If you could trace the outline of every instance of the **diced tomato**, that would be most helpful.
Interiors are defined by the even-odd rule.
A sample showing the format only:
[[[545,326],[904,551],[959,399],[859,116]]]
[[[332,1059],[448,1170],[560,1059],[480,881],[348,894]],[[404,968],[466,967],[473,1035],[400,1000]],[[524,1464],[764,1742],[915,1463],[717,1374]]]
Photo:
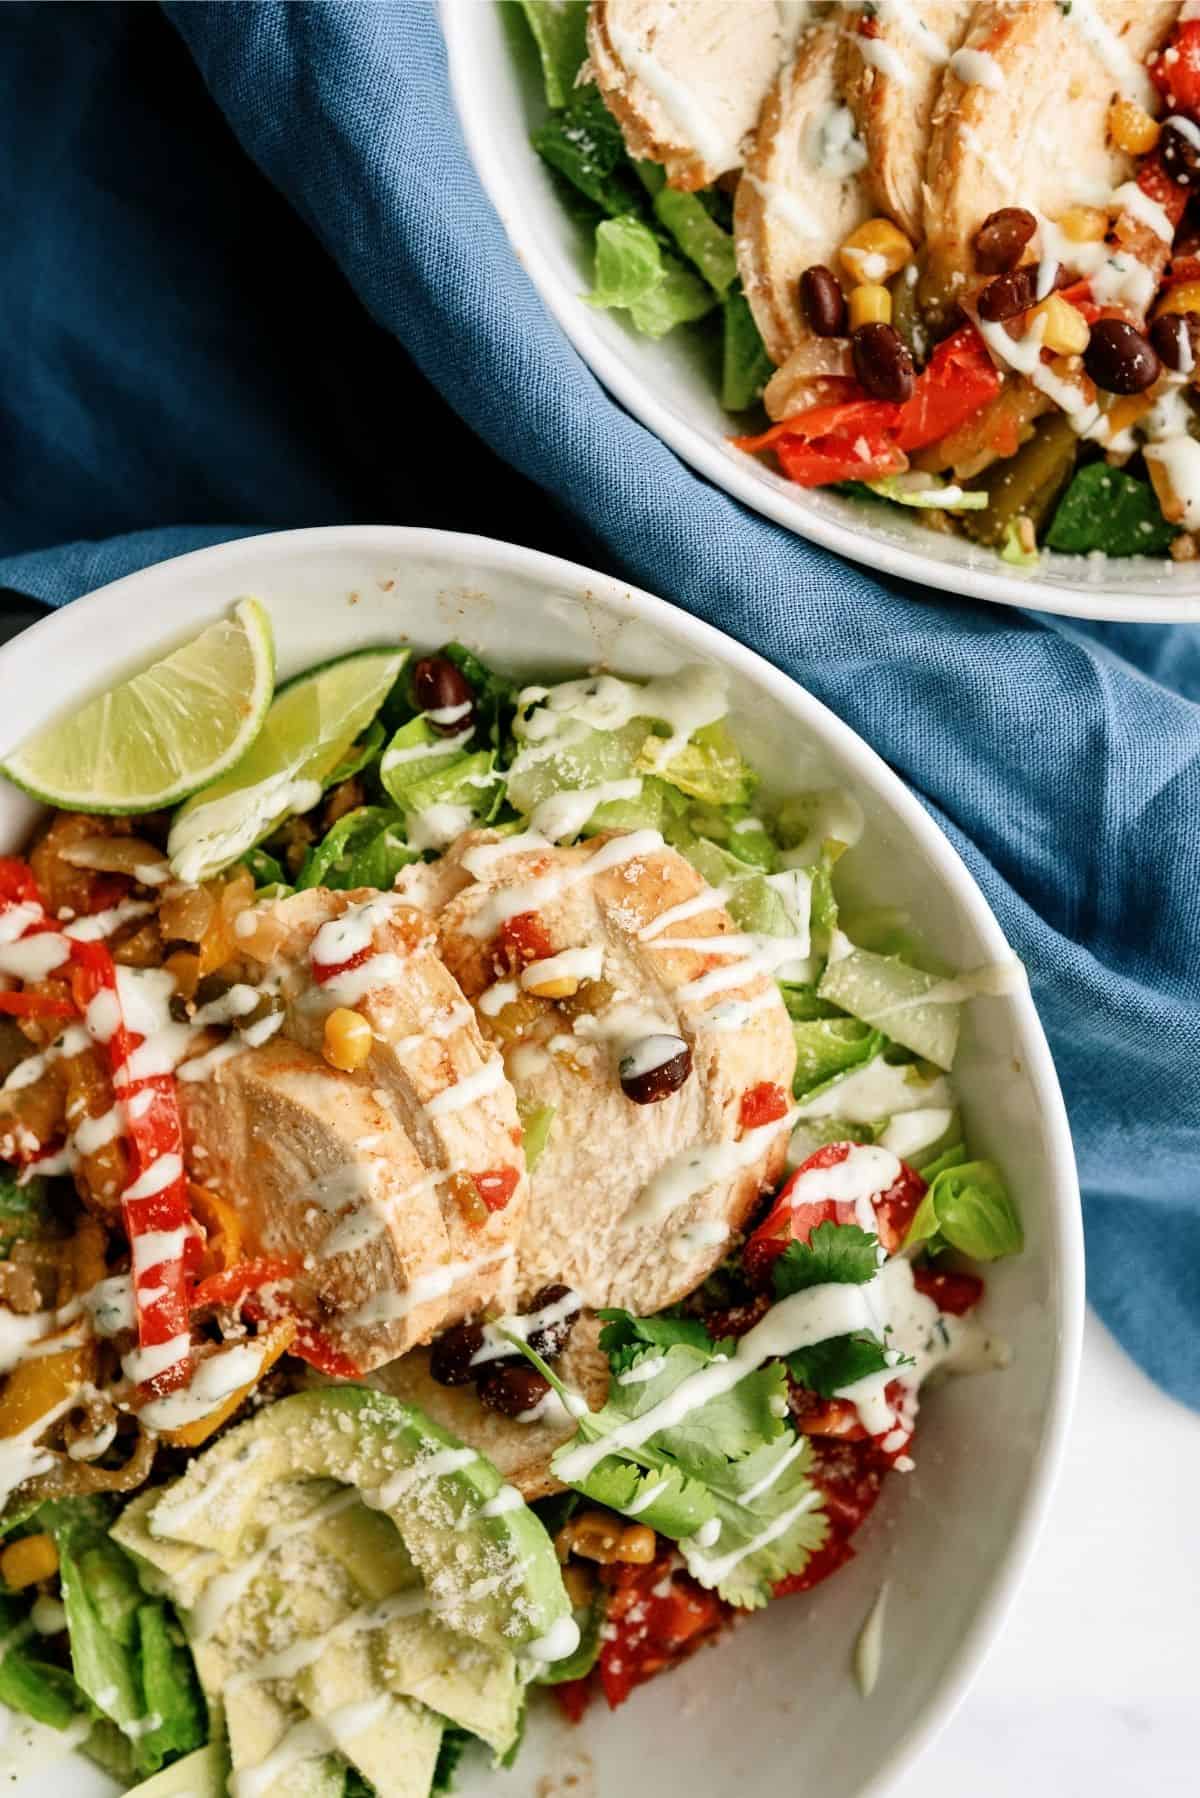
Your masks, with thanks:
[[[506,919],[501,925],[496,938],[497,954],[508,964],[519,968],[550,957],[554,954],[553,944],[539,915],[534,912],[523,912]]]
[[[963,1316],[980,1302],[984,1291],[983,1281],[976,1275],[962,1272],[942,1271],[926,1266],[917,1265],[913,1271],[914,1285],[918,1291],[935,1302],[941,1312],[957,1316]]]
[[[374,947],[369,945],[353,954],[345,960],[337,963],[325,963],[314,960],[310,966],[315,984],[322,985],[363,965],[376,953]]]
[[[68,997],[57,997],[47,993],[22,991],[18,992],[0,992],[0,1013],[16,1017],[51,1017],[67,1019],[76,1016],[76,1009]]]
[[[743,1263],[750,1278],[761,1281],[768,1273],[773,1262],[792,1241],[808,1242],[813,1230],[822,1222],[855,1223],[857,1215],[854,1204],[837,1200],[795,1200],[796,1190],[801,1179],[813,1172],[838,1166],[847,1159],[857,1144],[844,1142],[825,1145],[806,1160],[783,1187],[767,1217],[750,1238],[743,1253]],[[891,1188],[873,1199],[879,1242],[890,1255],[898,1249],[925,1191],[925,1184],[914,1171],[901,1163],[901,1173]],[[814,1183],[806,1181],[806,1187],[811,1190]]]
[[[786,1116],[788,1109],[788,1096],[784,1088],[772,1082],[761,1082],[745,1091],[742,1096],[739,1109],[739,1123],[744,1130],[751,1130],[776,1121]]]
[[[732,1615],[731,1608],[674,1564],[674,1551],[669,1547],[649,1566],[616,1564],[603,1570],[603,1576],[612,1588],[608,1610],[607,1627],[598,1662],[600,1684],[610,1708],[617,1708],[634,1688],[687,1656],[704,1640],[716,1633]]]
[[[811,1477],[822,1493],[829,1530],[825,1545],[813,1555],[803,1570],[776,1583],[774,1597],[781,1597],[812,1589],[854,1557],[852,1538],[870,1514],[880,1494],[886,1462],[870,1438],[854,1442],[826,1440],[814,1442]]]
[[[211,1275],[196,1286],[192,1296],[193,1309],[200,1310],[215,1307],[235,1307],[250,1294],[269,1284],[292,1278],[297,1272],[296,1263],[281,1259],[260,1257],[243,1261],[230,1268]]]
[[[1172,110],[1192,114],[1200,121],[1200,20],[1186,20],[1177,24],[1166,46],[1149,65],[1150,78]]]
[[[516,1167],[511,1166],[496,1170],[491,1170],[470,1176],[480,1196],[490,1213],[500,1211],[508,1204],[519,1182],[520,1174]]]
[[[1164,209],[1173,228],[1177,228],[1185,212],[1190,192],[1173,179],[1158,153],[1154,152],[1142,160],[1137,175],[1137,186],[1149,197]]]
[[[982,337],[973,324],[966,324],[939,343],[915,384],[911,398],[901,407],[895,439],[901,449],[909,453],[939,441],[961,426],[999,394],[1003,378],[992,361]]]
[[[0,857],[0,905],[23,903],[41,904],[41,898],[36,881],[28,864],[18,858],[10,857]]]

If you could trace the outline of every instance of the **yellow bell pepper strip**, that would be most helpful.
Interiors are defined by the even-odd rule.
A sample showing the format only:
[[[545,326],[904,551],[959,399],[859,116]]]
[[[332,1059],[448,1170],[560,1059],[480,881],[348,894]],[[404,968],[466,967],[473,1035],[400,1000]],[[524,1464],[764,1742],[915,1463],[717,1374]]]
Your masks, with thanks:
[[[254,1376],[218,1403],[217,1407],[201,1417],[179,1427],[159,1430],[160,1440],[174,1447],[194,1448],[206,1441],[239,1407],[270,1368],[290,1346],[296,1334],[297,1324],[294,1318],[286,1317],[276,1323],[263,1335],[256,1338],[254,1346],[262,1345],[262,1358]],[[216,1350],[217,1356],[229,1350]]]

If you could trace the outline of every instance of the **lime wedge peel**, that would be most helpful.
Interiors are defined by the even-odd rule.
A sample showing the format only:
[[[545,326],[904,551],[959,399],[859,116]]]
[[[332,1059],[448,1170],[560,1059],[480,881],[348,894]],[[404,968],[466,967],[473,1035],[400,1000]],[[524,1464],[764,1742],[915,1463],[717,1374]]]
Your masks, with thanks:
[[[357,651],[290,681],[278,692],[257,738],[239,764],[191,798],[174,818],[167,846],[173,868],[180,879],[195,882],[209,878],[261,841],[287,816],[309,810],[318,803],[325,783],[375,716],[409,657],[407,647]]]
[[[245,598],[228,615],[167,656],[26,740],[0,767],[12,782],[43,803],[74,811],[124,815],[169,807],[239,763],[263,726],[274,693],[274,645],[270,618],[258,599]]]

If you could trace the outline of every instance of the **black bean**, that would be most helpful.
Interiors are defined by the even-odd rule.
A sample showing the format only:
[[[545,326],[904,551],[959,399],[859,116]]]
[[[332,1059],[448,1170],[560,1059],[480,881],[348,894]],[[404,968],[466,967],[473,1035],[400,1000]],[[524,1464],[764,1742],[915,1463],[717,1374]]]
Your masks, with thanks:
[[[852,335],[852,346],[855,371],[862,386],[876,399],[901,403],[909,398],[913,390],[915,375],[913,359],[899,335],[891,325],[879,322],[862,325]]]
[[[844,294],[836,275],[826,265],[813,265],[803,272],[800,283],[801,300],[805,315],[814,334],[820,337],[844,336],[846,330],[847,308]]]
[[[456,735],[472,725],[474,696],[471,686],[456,665],[447,656],[436,655],[420,659],[413,668],[412,683],[415,701],[425,714],[454,711],[460,715],[447,719],[428,719],[431,729],[437,734],[447,736]]]
[[[1195,190],[1200,184],[1200,147],[1174,123],[1168,121],[1162,128],[1157,147],[1163,166],[1175,183],[1185,188]]]
[[[563,1352],[574,1328],[579,1312],[574,1311],[554,1322],[532,1331],[528,1339],[529,1346],[544,1360],[552,1361]],[[525,1316],[548,1309],[567,1297],[570,1289],[564,1284],[551,1284],[541,1289],[530,1301]]]
[[[1125,320],[1103,317],[1094,323],[1083,359],[1086,371],[1099,388],[1112,393],[1126,395],[1140,393],[1153,384],[1159,375],[1161,366],[1158,356],[1148,340]]]
[[[1000,322],[1016,316],[1034,306],[1038,297],[1038,264],[1028,264],[1000,275],[989,283],[979,295],[977,304],[980,317],[988,322]]]
[[[1200,362],[1200,314],[1190,311],[1185,313],[1163,313],[1155,320],[1150,331],[1151,342],[1161,361],[1170,369],[1177,372],[1191,372]]]
[[[642,1105],[655,1103],[666,1099],[686,1082],[692,1070],[692,1055],[690,1047],[683,1038],[664,1034],[640,1039],[621,1060],[619,1066],[620,1083],[625,1094],[632,1102]],[[642,1067],[643,1061],[649,1061],[650,1065]]]
[[[491,1362],[480,1376],[477,1385],[478,1397],[485,1407],[514,1418],[534,1408],[550,1390],[550,1384],[537,1370],[526,1364],[510,1365]]]
[[[989,214],[975,236],[975,263],[980,273],[994,275],[1010,271],[1016,267],[1025,248],[1032,239],[1037,229],[1037,222],[1033,214],[1022,208],[1006,207]]]
[[[483,1326],[474,1322],[455,1326],[436,1339],[431,1347],[430,1372],[434,1380],[445,1386],[469,1385],[476,1378],[478,1370],[472,1366],[472,1359],[483,1345],[484,1333]]]

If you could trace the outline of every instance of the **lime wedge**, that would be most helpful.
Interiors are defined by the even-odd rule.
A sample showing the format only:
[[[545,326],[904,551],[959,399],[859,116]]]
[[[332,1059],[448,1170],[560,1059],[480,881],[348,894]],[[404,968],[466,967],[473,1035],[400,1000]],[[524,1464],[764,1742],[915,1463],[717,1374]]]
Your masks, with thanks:
[[[288,683],[276,696],[253,746],[237,765],[188,801],[174,818],[167,846],[173,869],[181,879],[194,882],[210,877],[270,834],[285,817],[311,809],[319,801],[324,784],[375,715],[408,659],[408,648],[363,651],[332,661]]]
[[[232,613],[168,656],[25,741],[0,767],[13,782],[46,804],[83,812],[126,814],[165,808],[210,782],[241,759],[261,729],[274,689],[274,651],[270,619],[259,601],[247,597]]]

